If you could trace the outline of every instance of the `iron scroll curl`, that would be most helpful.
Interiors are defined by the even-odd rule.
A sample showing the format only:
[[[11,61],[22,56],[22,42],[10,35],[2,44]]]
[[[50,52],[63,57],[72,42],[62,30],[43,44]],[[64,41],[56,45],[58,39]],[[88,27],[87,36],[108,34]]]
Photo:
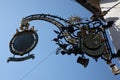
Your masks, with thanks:
[[[96,21],[80,22],[82,21],[81,18],[77,17],[69,17],[71,18],[67,20],[63,18],[53,15],[47,14],[33,14],[35,15],[31,15],[24,18],[22,20],[19,28],[20,28],[21,31],[20,31],[17,29],[15,36],[14,35],[10,43],[10,50],[12,54],[13,52],[13,55],[18,55],[23,56],[23,55],[28,53],[33,50],[33,49],[36,45],[38,41],[38,36],[35,30],[34,31],[34,27],[29,28],[30,26],[29,22],[33,21],[34,20],[43,20],[51,23],[55,25],[60,31],[56,31],[56,30],[53,31],[59,35],[57,36],[56,41],[54,38],[54,40],[56,43],[61,49],[61,53],[64,54],[64,53],[71,54],[75,54],[75,55],[79,54],[83,56],[84,58],[83,53],[84,55],[86,51],[87,53],[87,55],[94,57],[98,57],[103,54],[101,53],[103,52],[97,53],[91,53],[92,50],[90,49],[86,49],[86,47],[82,44],[79,43],[83,43],[78,40],[80,39],[84,41],[87,40],[83,37],[80,37],[84,35],[78,36],[78,33],[81,33],[83,28],[87,27],[87,30],[88,28],[91,32],[91,28],[90,27],[92,23],[94,28],[95,26],[96,28],[95,24],[100,24],[96,26],[98,27],[102,26],[101,25],[100,21]],[[29,47],[26,51],[26,47],[25,49],[22,50],[24,51],[19,52],[19,48],[20,50],[21,48],[26,45],[19,46],[21,47],[18,48],[15,47],[19,45],[17,44],[20,44],[20,40],[18,38],[22,35],[20,34],[24,35],[29,32],[31,32],[35,37],[35,39],[36,41],[32,43],[35,43],[33,47],[32,45],[32,49],[31,46],[26,46]],[[13,59],[9,59],[9,61],[11,60],[15,60]],[[97,29],[97,28],[95,30],[99,31]],[[23,39],[22,36],[21,39]],[[16,44],[15,42],[16,40]],[[24,60],[23,58],[22,60]],[[81,47],[82,46],[84,47]],[[103,46],[102,47],[103,49]],[[90,52],[87,52],[88,51]]]
[[[31,56],[29,53],[34,49],[37,44],[38,40],[38,36],[36,31],[33,25],[31,28],[29,22],[36,20],[41,20],[49,22],[55,25],[59,30],[60,31],[54,30],[54,31],[57,35],[57,37],[52,40],[58,45],[58,48],[56,50],[56,54],[57,54],[61,53],[62,55],[66,54],[70,55],[72,54],[76,55],[80,55],[77,60],[77,62],[85,66],[86,67],[89,61],[90,60],[85,57],[85,54],[89,56],[94,58],[95,60],[103,55],[103,53],[109,53],[107,52],[109,51],[105,50],[107,46],[106,43],[107,42],[103,39],[107,39],[105,38],[103,33],[105,29],[104,30],[103,25],[101,21],[99,19],[98,21],[84,20],[79,17],[76,17],[72,16],[67,20],[63,18],[54,15],[46,14],[35,14],[26,17],[22,19],[19,29],[16,30],[16,34],[13,37],[10,42],[10,48],[11,54],[12,52],[14,56],[9,58],[8,61],[22,61],[27,60],[31,58],[33,59],[34,57],[33,53]],[[18,46],[21,42],[22,39],[26,41],[27,44],[27,42],[24,36],[29,33],[30,33],[30,35],[26,35],[29,36],[31,40],[28,44],[27,46],[25,45]],[[17,58],[15,58],[15,55],[22,56],[23,56],[28,53],[28,55],[28,56]],[[91,38],[95,38],[94,39],[90,41],[93,42],[94,46],[89,43],[89,40],[87,40]],[[31,46],[32,42],[33,44],[31,48]],[[24,46],[26,46],[27,47],[25,49]],[[20,36],[23,35],[23,37]],[[18,39],[20,38],[21,40]],[[21,47],[23,46],[23,48]],[[28,50],[27,48],[28,46]]]
[[[9,44],[9,47],[11,52],[14,56],[13,57],[9,57],[9,60],[8,58],[7,62],[12,61],[16,61],[20,62],[18,61],[23,61],[31,58],[34,59],[34,55],[32,54],[33,55],[29,55],[29,52],[33,50],[37,44],[38,40],[38,34],[36,33],[37,31],[36,29],[35,31],[33,25],[30,29],[29,23],[30,21],[35,20],[43,20],[51,23],[58,27],[61,32],[62,30],[65,26],[60,22],[57,20],[60,20],[64,22],[67,22],[67,20],[63,19],[63,18],[52,15],[46,14],[34,14],[36,15],[31,15],[26,17],[22,19],[20,27],[20,31],[19,29],[16,29],[16,33],[15,34],[11,40]],[[28,56],[17,58],[16,59],[15,55],[21,56],[25,56],[23,55],[28,54]]]

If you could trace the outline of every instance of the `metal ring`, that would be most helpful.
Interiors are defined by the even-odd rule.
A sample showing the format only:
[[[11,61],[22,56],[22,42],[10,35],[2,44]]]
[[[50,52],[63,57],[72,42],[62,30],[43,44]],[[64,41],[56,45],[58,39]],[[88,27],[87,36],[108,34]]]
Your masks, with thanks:
[[[10,42],[9,47],[11,52],[15,55],[19,55],[23,56],[24,54],[29,53],[32,49],[33,51],[33,49],[36,45],[38,41],[38,36],[36,32],[31,30],[24,30],[26,31],[19,32],[14,35]]]

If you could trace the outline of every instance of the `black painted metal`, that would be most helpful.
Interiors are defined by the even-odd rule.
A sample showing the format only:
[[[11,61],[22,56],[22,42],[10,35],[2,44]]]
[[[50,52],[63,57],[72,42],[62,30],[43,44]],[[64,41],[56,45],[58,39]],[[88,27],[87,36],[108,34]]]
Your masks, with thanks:
[[[26,30],[15,34],[15,36],[11,39],[9,47],[10,47],[10,51],[15,55],[18,55],[23,56],[23,55],[28,53],[32,50],[33,50],[36,45],[38,41],[38,36],[36,32],[30,30]]]
[[[14,35],[10,43],[10,50],[14,55],[18,55],[23,56],[23,55],[28,53],[32,50],[33,50],[36,45],[38,41],[38,37],[37,33],[33,30],[29,30],[29,22],[35,20],[43,20],[51,23],[55,25],[59,30],[60,31],[54,30],[54,31],[57,35],[57,37],[53,39],[58,46],[57,51],[56,49],[56,54],[57,54],[61,53],[62,55],[66,54],[70,55],[72,54],[76,55],[80,55],[81,59],[83,59],[83,62],[79,61],[79,63],[83,65],[87,63],[85,62],[88,62],[88,60],[89,59],[85,58],[85,54],[95,59],[96,60],[100,57],[106,61],[109,60],[113,59],[111,58],[113,53],[112,53],[109,42],[108,43],[108,38],[105,31],[106,28],[110,28],[108,27],[104,27],[107,25],[103,25],[103,23],[98,18],[95,22],[95,20],[86,20],[75,22],[73,21],[72,23],[69,19],[67,20],[65,19],[54,15],[46,14],[33,14],[35,15],[31,15],[24,18],[23,19],[21,22],[20,30],[22,30],[22,32],[19,32]],[[28,59],[28,57],[23,58],[19,58],[17,59],[14,57],[8,59],[10,60],[13,61],[22,61]],[[108,53],[109,57],[106,56]],[[107,50],[105,50],[106,48],[107,46]],[[105,58],[102,57],[104,56]],[[25,43],[27,44],[24,44]]]
[[[34,54],[30,54],[30,55],[23,57],[17,58],[13,57],[9,57],[7,61],[7,62],[14,61],[16,62],[23,61],[30,59],[34,59],[34,57],[35,59]]]

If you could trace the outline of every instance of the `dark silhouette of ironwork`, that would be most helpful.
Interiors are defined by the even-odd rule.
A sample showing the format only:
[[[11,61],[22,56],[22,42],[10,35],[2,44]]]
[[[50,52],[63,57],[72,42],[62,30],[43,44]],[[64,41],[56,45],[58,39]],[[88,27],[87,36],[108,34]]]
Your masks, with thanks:
[[[72,16],[68,19],[65,19],[54,15],[46,14],[35,14],[26,17],[22,19],[20,27],[17,30],[15,36],[14,35],[10,43],[10,51],[14,54],[12,55],[17,55],[22,56],[28,53],[33,50],[36,45],[38,40],[38,36],[37,35],[36,30],[34,30],[34,26],[30,27],[30,26],[29,22],[35,20],[43,20],[51,23],[55,25],[59,30],[53,30],[57,35],[53,40],[58,46],[57,50],[56,48],[56,52],[57,56],[60,52],[63,55],[67,54],[68,55],[74,54],[75,56],[78,55],[80,56],[77,58],[77,62],[85,67],[89,64],[89,59],[85,57],[87,56],[91,57],[97,61],[98,61],[98,58],[100,58],[106,61],[106,63],[110,65],[112,69],[117,67],[115,66],[116,65],[112,66],[112,59],[120,56],[120,51],[117,52],[117,54],[113,53],[111,47],[109,43],[108,37],[105,30],[110,27],[111,27],[114,22],[113,21],[109,21],[107,25],[104,24],[101,20],[102,19],[94,20],[86,20],[79,18],[81,17]],[[36,36],[33,38],[29,37],[34,41],[32,41],[28,43],[27,47],[23,48],[21,46],[26,46],[26,45],[17,46],[21,43],[20,42],[19,37],[21,38],[20,39],[24,38],[25,34],[25,31],[29,32],[33,32],[32,35]],[[8,63],[10,61],[23,61],[34,57],[33,55],[29,55],[27,57],[19,58],[11,57],[8,59]],[[22,34],[23,36],[24,37],[20,37],[19,35]],[[29,41],[29,39],[25,39],[25,41]],[[115,72],[116,75],[119,72]],[[117,71],[118,71],[118,69],[114,70]],[[18,37],[18,41],[17,39],[16,37]],[[32,47],[31,45],[32,43]],[[31,37],[31,34],[30,35]],[[33,43],[34,42],[34,45]]]
[[[112,27],[112,25],[113,25],[115,20],[113,19],[115,18],[110,19],[113,21],[110,21],[106,19],[105,21],[104,17],[107,13],[108,14],[109,11],[114,8],[118,5],[120,4],[120,2],[119,2],[113,6],[108,9],[109,10],[103,11],[101,10],[100,3],[104,3],[114,1],[118,1],[118,0],[104,1],[106,0],[101,1],[103,0],[75,0],[76,2],[80,4],[94,14],[91,16],[92,21],[96,21],[100,19],[102,19],[100,20],[106,23],[106,21],[108,21],[107,24],[108,25],[104,25],[102,26],[104,29]],[[114,45],[118,47],[116,47],[118,51],[116,52],[118,53],[113,54],[111,50],[110,51],[110,46],[107,35],[106,34],[105,30],[102,31],[102,32],[105,39],[105,41],[107,48],[106,47],[107,54],[106,52],[102,52],[104,53],[100,56],[103,56],[101,58],[105,60],[110,67],[113,73],[113,74],[118,75],[116,74],[120,74],[120,68],[119,70],[115,64],[112,64],[111,60],[114,58],[119,58],[120,60],[120,50],[117,43],[117,46],[114,40],[113,44],[114,42],[115,44]],[[114,32],[114,36],[116,33],[117,32]],[[115,38],[113,35],[112,36]],[[113,31],[113,28],[112,29]]]

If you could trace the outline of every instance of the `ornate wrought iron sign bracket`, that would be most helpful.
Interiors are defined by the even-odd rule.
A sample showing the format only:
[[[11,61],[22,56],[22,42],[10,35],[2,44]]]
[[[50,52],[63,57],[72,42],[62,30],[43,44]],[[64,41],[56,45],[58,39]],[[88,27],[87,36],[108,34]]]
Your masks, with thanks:
[[[46,14],[34,14],[36,15],[31,15],[26,17],[22,19],[21,24],[19,29],[17,29],[15,34],[11,40],[9,45],[11,53],[15,56],[8,59],[8,63],[10,61],[23,61],[32,58],[33,60],[34,56],[33,54],[29,54],[35,47],[38,41],[38,36],[36,32],[36,30],[34,30],[34,26],[30,27],[30,26],[29,22],[35,20],[43,20],[51,23],[55,25],[59,30],[60,31],[54,30],[54,31],[57,35],[57,37],[53,39],[58,46],[58,48],[56,50],[56,54],[57,54],[61,53],[62,55],[66,54],[70,55],[72,54],[76,55],[80,55],[77,60],[77,62],[81,64],[85,67],[87,67],[89,60],[90,59],[86,58],[86,55],[90,57],[91,57],[97,61],[97,60],[100,56],[103,60],[105,60],[107,64],[111,65],[112,63],[112,61],[111,60],[119,55],[119,50],[117,54],[115,54],[113,53],[109,43],[107,35],[105,30],[110,27],[113,23],[113,21],[109,21],[107,25],[104,25],[101,20],[97,19],[98,20],[84,20],[79,17],[76,17],[72,16],[67,20],[63,18],[54,15]],[[22,56],[23,56],[25,57],[16,58],[15,55]],[[28,56],[25,56],[24,55],[28,54]]]

